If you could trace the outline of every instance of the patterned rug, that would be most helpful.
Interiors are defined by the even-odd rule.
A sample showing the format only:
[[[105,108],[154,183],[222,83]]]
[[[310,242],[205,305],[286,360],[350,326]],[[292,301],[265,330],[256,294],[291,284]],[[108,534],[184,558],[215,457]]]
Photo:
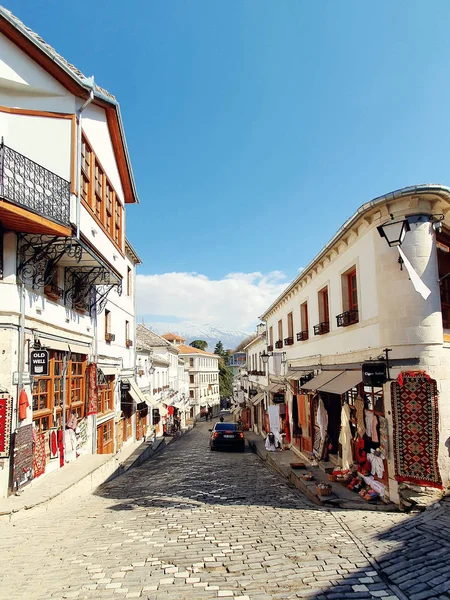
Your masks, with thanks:
[[[12,397],[8,394],[0,394],[0,458],[5,458],[9,456],[10,452],[11,430],[12,406]]]
[[[439,423],[436,382],[423,372],[417,373],[403,373],[399,376],[398,381],[391,384],[391,390],[394,428],[393,433],[396,480],[402,482],[409,482],[419,485],[442,488],[442,483],[438,466]]]
[[[46,437],[45,434],[38,434],[36,438],[35,446],[34,451],[33,470],[34,474],[34,479],[45,473],[46,458],[45,441]]]

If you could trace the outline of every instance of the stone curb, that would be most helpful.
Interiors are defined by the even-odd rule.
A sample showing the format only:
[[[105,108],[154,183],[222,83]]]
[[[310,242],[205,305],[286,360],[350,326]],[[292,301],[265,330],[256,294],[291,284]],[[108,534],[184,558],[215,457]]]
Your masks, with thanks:
[[[41,500],[0,514],[0,523],[13,521],[29,515],[32,510],[39,508],[48,511],[55,506],[63,504],[68,499],[78,496],[85,493],[90,493],[106,483],[122,475],[131,469],[142,464],[164,449],[166,446],[187,434],[194,426],[193,424],[188,427],[176,438],[157,438],[153,444],[148,446],[139,452],[142,445],[135,450],[125,461],[119,462],[120,458],[118,454],[114,455],[107,461],[82,477],[78,481],[74,482],[64,489],[57,492],[51,497],[43,497]]]

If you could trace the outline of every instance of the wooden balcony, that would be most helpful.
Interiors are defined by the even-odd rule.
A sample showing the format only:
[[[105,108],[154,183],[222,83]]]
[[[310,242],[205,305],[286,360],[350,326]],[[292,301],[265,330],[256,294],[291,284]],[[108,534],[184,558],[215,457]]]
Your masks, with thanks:
[[[275,342],[275,348],[278,349],[282,348],[283,346],[283,340],[279,340]]]
[[[337,322],[337,327],[345,327],[359,322],[358,310],[348,310],[336,316]]]
[[[302,332],[298,332],[296,336],[297,337],[297,341],[304,341],[308,340],[309,336],[308,331],[300,331]]]
[[[126,342],[126,346],[127,348],[131,348],[133,345],[133,341],[131,339],[127,339]]]
[[[105,341],[109,343],[115,340],[115,334],[111,333],[105,333]]]
[[[324,321],[314,326],[314,335],[322,335],[330,332],[330,325],[329,321]]]
[[[284,345],[286,346],[293,345],[294,343],[294,338],[292,337],[288,337],[284,339]]]

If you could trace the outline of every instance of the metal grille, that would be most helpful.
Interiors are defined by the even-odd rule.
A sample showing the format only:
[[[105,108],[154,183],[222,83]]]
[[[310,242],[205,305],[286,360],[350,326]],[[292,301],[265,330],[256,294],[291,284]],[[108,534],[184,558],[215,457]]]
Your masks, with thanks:
[[[2,140],[0,144],[0,197],[8,201],[25,207],[39,214],[64,224],[70,224],[70,183],[64,179],[28,158],[5,145]]]

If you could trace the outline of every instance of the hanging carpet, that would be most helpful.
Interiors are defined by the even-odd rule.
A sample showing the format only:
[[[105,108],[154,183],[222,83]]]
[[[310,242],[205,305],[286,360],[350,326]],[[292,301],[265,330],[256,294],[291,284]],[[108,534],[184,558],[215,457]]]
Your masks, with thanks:
[[[0,394],[0,458],[4,458],[9,456],[10,452],[11,430],[12,408],[12,397],[8,394]]]
[[[436,381],[421,372],[401,373],[396,382],[391,383],[391,391],[394,427],[393,431],[395,468],[395,480],[402,482],[408,482],[419,485],[442,488],[442,483],[438,466],[439,425]]]
[[[38,434],[36,437],[34,452],[33,466],[34,478],[36,478],[45,473],[46,457],[46,453],[45,434]]]

